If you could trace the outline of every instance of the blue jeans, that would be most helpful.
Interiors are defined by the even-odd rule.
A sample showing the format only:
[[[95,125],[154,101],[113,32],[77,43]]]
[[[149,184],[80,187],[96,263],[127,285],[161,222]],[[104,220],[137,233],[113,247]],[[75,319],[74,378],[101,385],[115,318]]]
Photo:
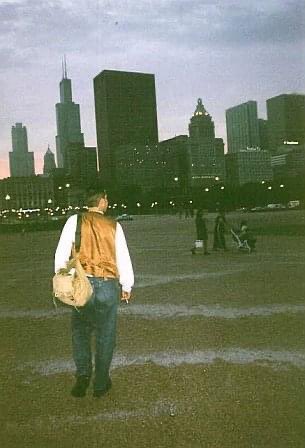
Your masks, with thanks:
[[[95,336],[95,367],[94,390],[102,390],[106,388],[110,381],[109,372],[115,346],[116,336],[117,311],[119,300],[119,285],[117,279],[106,279],[94,277],[88,277],[93,287],[93,294],[88,303],[83,307],[77,310],[73,309],[71,322],[72,330],[72,339],[73,357],[76,367],[76,376],[84,375],[90,378],[92,374],[92,362],[91,339],[93,333]]]

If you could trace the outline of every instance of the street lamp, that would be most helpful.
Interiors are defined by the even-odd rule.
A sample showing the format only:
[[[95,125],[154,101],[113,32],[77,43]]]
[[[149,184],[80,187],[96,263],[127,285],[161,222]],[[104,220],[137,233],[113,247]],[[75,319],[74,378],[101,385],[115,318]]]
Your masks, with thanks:
[[[51,213],[52,211],[51,207],[52,201],[52,200],[50,197],[47,202],[49,207],[45,210],[47,210],[47,218],[49,218],[50,211]]]
[[[11,198],[9,194],[6,194],[5,198],[7,206],[6,204],[6,206],[7,212],[10,213],[9,207],[9,203],[8,200],[9,202]]]

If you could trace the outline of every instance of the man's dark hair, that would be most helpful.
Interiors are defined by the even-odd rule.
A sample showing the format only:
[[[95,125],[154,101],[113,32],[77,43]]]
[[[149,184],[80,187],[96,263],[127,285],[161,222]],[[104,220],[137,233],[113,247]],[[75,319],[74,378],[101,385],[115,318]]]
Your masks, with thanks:
[[[97,207],[101,199],[106,197],[107,196],[107,192],[105,190],[97,191],[92,191],[92,190],[88,192],[87,196],[87,200],[86,200],[88,208],[89,207]]]

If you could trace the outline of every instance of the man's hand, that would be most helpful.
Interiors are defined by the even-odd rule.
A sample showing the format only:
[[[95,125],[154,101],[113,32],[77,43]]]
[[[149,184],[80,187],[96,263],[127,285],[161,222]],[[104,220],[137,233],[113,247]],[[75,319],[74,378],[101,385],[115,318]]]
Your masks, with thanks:
[[[124,302],[126,302],[128,304],[131,297],[131,292],[122,291],[121,297],[121,301]]]

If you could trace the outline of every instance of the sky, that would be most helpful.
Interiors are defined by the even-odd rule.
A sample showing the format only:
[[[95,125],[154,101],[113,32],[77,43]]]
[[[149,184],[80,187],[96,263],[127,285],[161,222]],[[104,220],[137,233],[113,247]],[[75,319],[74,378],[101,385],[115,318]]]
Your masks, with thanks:
[[[0,0],[0,179],[9,176],[8,154],[11,149],[11,126],[20,121],[27,127],[29,150],[34,151],[36,174],[42,173],[44,154],[49,146],[55,154],[56,119],[54,106],[59,100],[59,83],[62,77],[62,57],[66,54],[68,75],[72,80],[73,100],[80,105],[82,130],[87,146],[96,146],[93,79],[97,74],[106,69],[155,73],[159,132],[160,140],[187,133],[189,121],[194,112],[198,98],[202,98],[204,106],[214,120],[216,135],[226,140],[225,109],[250,100],[258,101],[259,117],[266,118],[266,99],[284,93],[305,93],[305,0],[215,0],[43,0]]]

